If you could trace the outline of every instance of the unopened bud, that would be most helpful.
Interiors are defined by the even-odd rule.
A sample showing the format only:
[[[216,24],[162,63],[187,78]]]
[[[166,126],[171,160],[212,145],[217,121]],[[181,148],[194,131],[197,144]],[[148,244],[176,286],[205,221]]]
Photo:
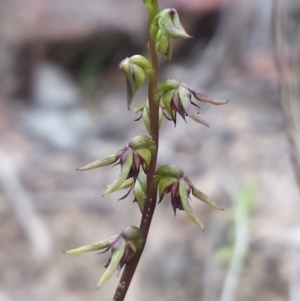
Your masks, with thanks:
[[[140,55],[135,55],[130,58],[125,58],[119,65],[119,69],[124,72],[126,78],[127,94],[127,106],[129,110],[130,108],[133,97],[136,92],[141,86],[144,83],[146,75],[152,75],[153,72],[151,64],[146,58]]]
[[[191,38],[191,36],[187,34],[180,22],[178,14],[175,8],[168,8],[163,10],[159,13],[158,23],[159,27],[164,35],[170,38]]]

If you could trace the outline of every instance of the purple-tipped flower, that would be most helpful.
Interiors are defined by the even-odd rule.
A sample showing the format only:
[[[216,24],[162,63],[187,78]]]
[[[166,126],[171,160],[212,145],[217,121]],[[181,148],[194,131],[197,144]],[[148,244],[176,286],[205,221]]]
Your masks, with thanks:
[[[111,277],[115,271],[119,270],[119,273],[125,264],[126,264],[132,259],[136,252],[142,247],[144,241],[141,230],[134,226],[130,226],[125,229],[121,233],[103,241],[87,245],[74,249],[64,252],[70,254],[78,254],[86,252],[102,250],[101,254],[111,249],[111,256],[106,265],[105,264],[106,270],[100,279],[97,285],[97,288]]]
[[[155,175],[155,180],[158,185],[159,198],[159,202],[161,202],[164,196],[169,192],[171,196],[171,202],[175,216],[177,209],[184,210],[189,218],[199,227],[203,228],[203,225],[193,211],[189,203],[189,196],[192,191],[192,195],[205,203],[211,207],[218,210],[222,210],[202,192],[193,186],[191,182],[181,169],[176,166],[172,165],[165,165],[158,168]]]
[[[80,171],[84,171],[113,164],[115,165],[120,164],[121,166],[121,172],[118,178],[110,185],[109,184],[107,188],[103,195],[111,193],[119,189],[124,182],[129,178],[133,178],[134,182],[137,178],[141,167],[145,173],[147,173],[150,163],[153,152],[155,148],[154,144],[151,138],[147,136],[136,136],[123,148],[115,154],[107,158],[95,161],[79,169]]]
[[[195,108],[199,106],[192,101],[192,96],[199,101],[204,102],[210,103],[216,105],[220,105],[225,104],[229,101],[215,100],[195,91],[184,83],[180,83],[175,80],[170,79],[164,82],[159,85],[157,89],[156,97],[160,102],[161,107],[166,110],[169,119],[171,119],[176,126],[177,113],[186,121],[186,116],[188,116],[198,123],[208,126],[207,122],[202,118],[199,115]]]

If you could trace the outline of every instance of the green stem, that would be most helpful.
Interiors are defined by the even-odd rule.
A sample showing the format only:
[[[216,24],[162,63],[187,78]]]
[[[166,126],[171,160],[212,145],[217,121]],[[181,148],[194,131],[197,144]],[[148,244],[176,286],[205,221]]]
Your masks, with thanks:
[[[147,173],[147,196],[140,224],[140,228],[144,238],[144,244],[140,251],[136,253],[133,259],[126,265],[121,277],[113,299],[113,301],[123,301],[126,295],[128,289],[145,246],[153,215],[156,205],[157,187],[154,183],[153,179],[155,174],[157,161],[157,155],[159,143],[159,103],[155,101],[155,94],[157,86],[158,70],[158,64],[157,55],[154,38],[150,36],[150,28],[152,21],[158,12],[158,0],[152,0],[151,9],[148,9],[149,15],[148,33],[149,35],[149,53],[150,59],[154,72],[153,76],[149,77],[148,96],[150,112],[150,122],[151,136],[156,146],[156,150],[152,157],[148,172]]]

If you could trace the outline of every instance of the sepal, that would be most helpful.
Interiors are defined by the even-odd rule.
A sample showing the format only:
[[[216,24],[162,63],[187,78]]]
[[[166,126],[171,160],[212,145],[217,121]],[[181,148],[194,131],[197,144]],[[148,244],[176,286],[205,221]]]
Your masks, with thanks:
[[[118,159],[118,158],[117,154],[114,154],[109,157],[104,159],[97,160],[78,169],[77,170],[81,171],[85,171],[93,169],[110,165],[115,163]]]
[[[135,183],[133,188],[133,192],[135,197],[134,202],[135,200],[138,204],[141,212],[143,212],[145,202],[147,195],[147,179],[146,174],[142,171],[140,171],[139,175]]]

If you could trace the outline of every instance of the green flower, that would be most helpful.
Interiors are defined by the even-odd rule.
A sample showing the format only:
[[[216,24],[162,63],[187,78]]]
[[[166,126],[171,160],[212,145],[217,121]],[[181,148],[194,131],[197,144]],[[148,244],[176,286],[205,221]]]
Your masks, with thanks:
[[[134,183],[139,175],[140,167],[146,173],[147,173],[151,160],[153,152],[155,148],[154,144],[151,138],[147,136],[136,136],[123,148],[116,153],[107,158],[95,161],[79,169],[80,171],[84,171],[101,167],[113,164],[116,165],[121,164],[121,172],[116,180],[110,185],[109,184],[107,188],[103,195],[111,193],[119,189],[124,182],[128,179],[133,178]]]
[[[186,116],[188,116],[198,123],[208,126],[207,122],[202,118],[199,115],[195,108],[195,107],[200,108],[197,104],[192,101],[192,96],[199,101],[204,102],[210,103],[216,105],[222,105],[227,103],[229,101],[217,100],[213,99],[203,94],[196,92],[191,88],[184,83],[180,83],[175,80],[171,80],[169,79],[158,86],[157,90],[156,97],[160,102],[160,106],[167,112],[168,116],[165,115],[167,118],[173,121],[176,126],[177,112],[186,122]]]
[[[132,226],[130,226],[125,229],[121,233],[103,241],[87,245],[71,250],[65,251],[66,254],[78,254],[93,251],[104,250],[100,253],[108,252],[106,251],[111,250],[111,256],[105,266],[106,270],[100,279],[97,285],[97,288],[103,283],[109,279],[117,269],[120,272],[124,265],[128,263],[134,256],[137,251],[143,246],[144,240],[141,232],[139,228]]]
[[[191,38],[191,36],[187,34],[182,25],[181,24],[178,13],[177,13],[176,9],[172,8],[166,8],[159,12],[157,16],[155,18],[153,24],[152,23],[153,28],[160,29],[162,34],[167,37],[170,38]]]
[[[212,201],[203,193],[195,187],[181,169],[176,166],[172,165],[165,165],[158,168],[155,176],[155,180],[158,185],[159,199],[159,204],[166,194],[170,192],[171,198],[171,204],[176,217],[176,211],[177,209],[185,211],[187,215],[195,224],[201,228],[204,228],[203,225],[193,211],[189,203],[189,196],[191,192],[193,196],[202,201],[211,207],[218,210],[223,210],[219,207]]]
[[[131,57],[124,59],[119,65],[119,69],[124,73],[126,78],[127,96],[127,106],[129,111],[135,92],[141,87],[144,82],[147,75],[152,77],[153,72],[151,63],[144,57],[140,55],[135,55]]]

